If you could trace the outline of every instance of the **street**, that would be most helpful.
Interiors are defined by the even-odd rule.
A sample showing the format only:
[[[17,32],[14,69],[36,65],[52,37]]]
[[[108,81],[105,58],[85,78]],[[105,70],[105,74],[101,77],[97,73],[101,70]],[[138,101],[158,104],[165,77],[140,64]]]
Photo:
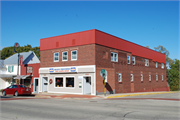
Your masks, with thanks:
[[[34,99],[30,98],[28,99],[8,100],[0,101],[1,113],[1,120],[32,120],[30,119],[37,120],[41,120],[45,119],[49,120],[56,119],[62,120],[67,119],[87,119],[92,120],[90,119],[107,120],[158,120],[162,119],[173,120],[180,120],[180,101],[178,101],[179,97],[179,93],[169,93],[167,94],[148,95],[140,96],[126,97],[126,99],[122,98],[102,99],[86,99],[88,100],[76,99]],[[151,98],[162,98],[162,100],[154,99],[148,99]]]

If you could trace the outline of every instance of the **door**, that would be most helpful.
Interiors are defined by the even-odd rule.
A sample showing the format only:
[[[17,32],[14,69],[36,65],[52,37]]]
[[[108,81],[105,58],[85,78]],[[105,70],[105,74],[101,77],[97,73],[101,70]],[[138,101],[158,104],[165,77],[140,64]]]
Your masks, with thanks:
[[[46,77],[42,77],[42,92],[47,92],[48,82],[48,78]]]
[[[91,77],[83,77],[83,94],[91,94]]]
[[[38,93],[38,84],[39,80],[40,79],[36,78],[34,80],[34,93]]]

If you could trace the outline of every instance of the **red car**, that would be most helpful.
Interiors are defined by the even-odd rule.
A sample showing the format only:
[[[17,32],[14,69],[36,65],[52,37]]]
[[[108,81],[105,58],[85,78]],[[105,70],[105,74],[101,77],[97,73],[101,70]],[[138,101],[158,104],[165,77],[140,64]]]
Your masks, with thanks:
[[[30,88],[23,85],[12,85],[8,87],[2,91],[2,95],[5,96],[9,94],[15,95],[16,96],[20,95],[27,94],[31,95],[32,93]]]

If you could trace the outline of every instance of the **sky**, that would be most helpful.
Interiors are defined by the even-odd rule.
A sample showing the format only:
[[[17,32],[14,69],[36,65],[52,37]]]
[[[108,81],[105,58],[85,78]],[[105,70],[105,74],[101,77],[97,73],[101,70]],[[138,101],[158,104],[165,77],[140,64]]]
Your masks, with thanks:
[[[179,52],[179,5],[180,7],[179,1],[60,1],[0,1],[1,9],[0,14],[1,12],[1,25],[0,50],[5,47],[14,46],[14,43],[17,42],[22,46],[29,44],[33,47],[40,46],[40,39],[43,38],[78,32],[92,29],[96,29],[124,39],[137,44],[144,46],[148,46],[152,49],[160,45],[164,46],[170,53],[169,57],[172,59],[180,59]]]

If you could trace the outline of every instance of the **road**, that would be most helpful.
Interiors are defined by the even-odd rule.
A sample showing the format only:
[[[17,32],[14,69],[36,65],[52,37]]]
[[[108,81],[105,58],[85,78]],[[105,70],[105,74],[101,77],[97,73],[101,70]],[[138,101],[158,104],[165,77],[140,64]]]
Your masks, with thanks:
[[[16,100],[0,101],[1,112],[0,116],[1,120],[42,120],[46,119],[48,120],[57,119],[59,120],[72,119],[105,120],[162,120],[180,120],[180,101],[176,101],[175,99],[179,99],[179,93],[167,93],[169,94],[148,95],[144,96],[140,96],[126,97],[126,99],[122,98],[110,99],[89,99],[87,100],[77,99],[31,99],[33,98],[27,99],[20,99]],[[148,98],[162,98],[165,100],[150,99]]]

